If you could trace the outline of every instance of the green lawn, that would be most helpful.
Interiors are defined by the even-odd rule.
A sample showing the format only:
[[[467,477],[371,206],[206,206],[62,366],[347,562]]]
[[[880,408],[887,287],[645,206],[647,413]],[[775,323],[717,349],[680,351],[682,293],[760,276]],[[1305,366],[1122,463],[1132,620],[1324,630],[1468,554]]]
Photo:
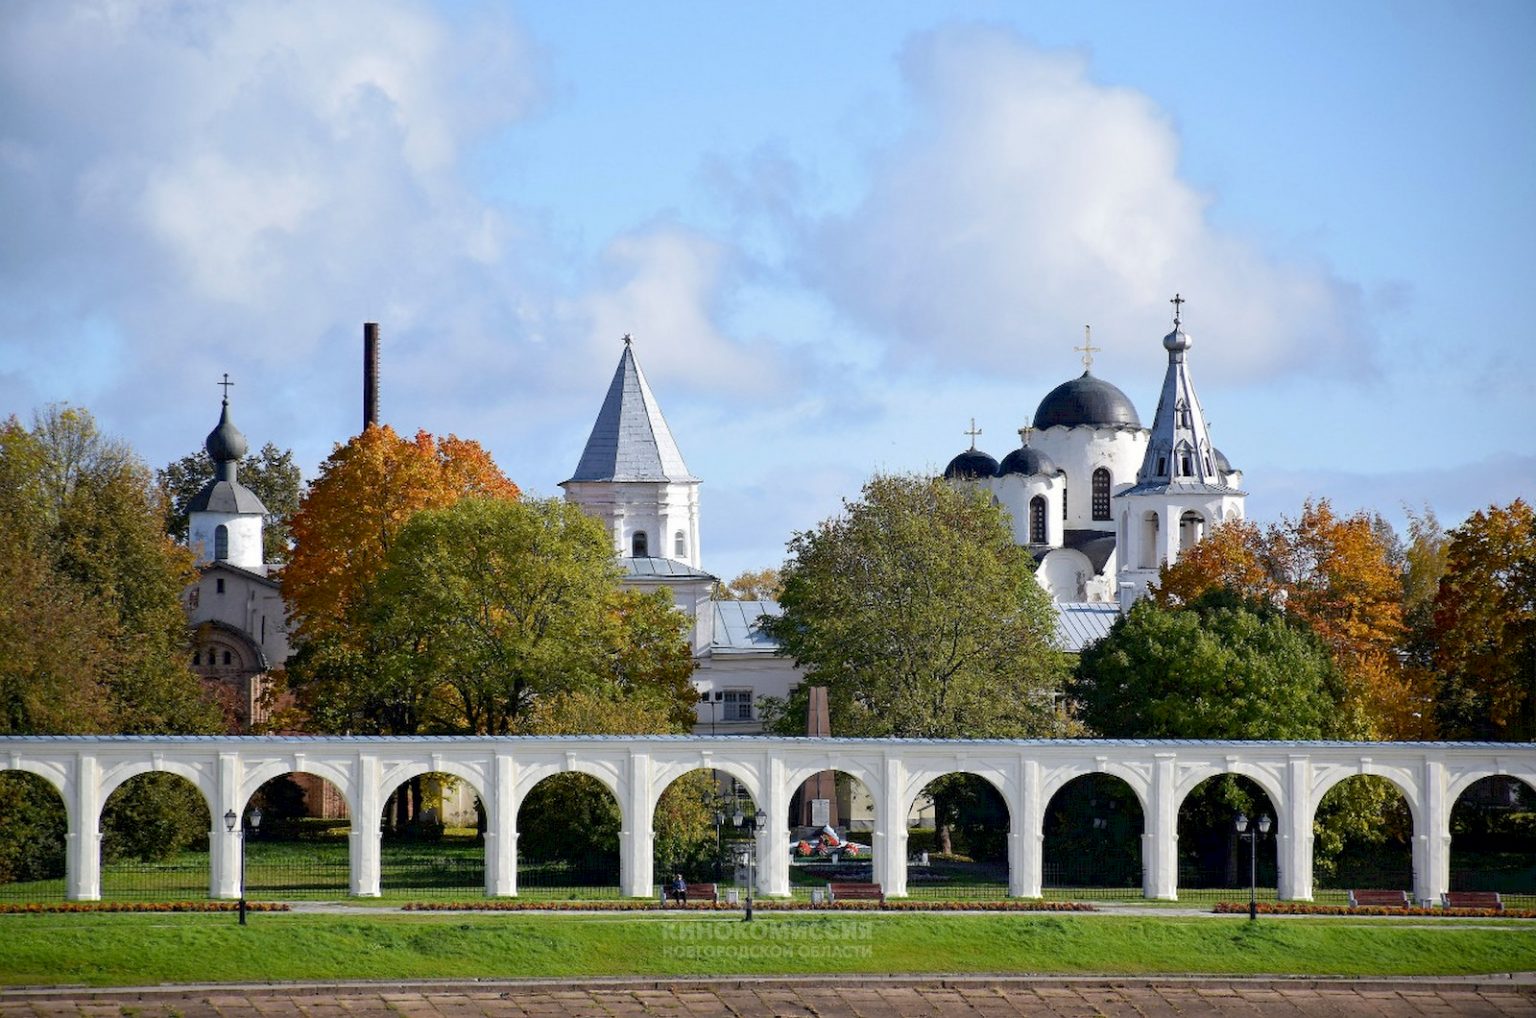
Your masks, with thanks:
[[[0,981],[9,984],[79,983],[105,985],[200,981],[721,975],[826,972],[1327,974],[1331,975],[1466,974],[1536,969],[1536,924],[1512,920],[1487,922],[1330,919],[1260,920],[1206,917],[1151,918],[1095,915],[763,915],[750,926],[731,915],[256,915],[241,929],[230,915],[135,915],[0,916]]]

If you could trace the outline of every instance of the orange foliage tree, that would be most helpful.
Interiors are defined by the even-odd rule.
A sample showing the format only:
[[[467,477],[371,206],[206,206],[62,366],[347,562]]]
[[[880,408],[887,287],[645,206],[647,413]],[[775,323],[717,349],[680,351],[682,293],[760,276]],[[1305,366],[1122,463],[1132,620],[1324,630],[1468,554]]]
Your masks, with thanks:
[[[326,637],[345,637],[366,601],[397,532],[420,510],[447,507],[466,497],[518,499],[519,490],[478,443],[451,436],[439,440],[421,430],[411,440],[400,437],[388,426],[372,425],[333,452],[303,498],[291,523],[294,547],[290,561],[282,571],[283,592],[300,641]]]
[[[1433,632],[1434,662],[1440,674],[1439,712],[1448,737],[1507,740],[1536,740],[1536,512],[1529,503],[1518,499],[1506,507],[1493,506],[1475,514],[1451,533],[1447,567],[1436,596]]]
[[[1432,733],[1431,707],[1424,690],[1415,688],[1398,652],[1405,636],[1402,577],[1393,562],[1393,549],[1370,516],[1362,512],[1344,518],[1335,514],[1327,501],[1308,501],[1299,516],[1262,529],[1245,520],[1222,524],[1174,565],[1163,568],[1156,596],[1164,605],[1186,604],[1211,588],[1224,587],[1271,602],[1310,625],[1328,648],[1347,685],[1342,707],[1349,715],[1350,726],[1362,737],[1394,739],[1426,737]]]

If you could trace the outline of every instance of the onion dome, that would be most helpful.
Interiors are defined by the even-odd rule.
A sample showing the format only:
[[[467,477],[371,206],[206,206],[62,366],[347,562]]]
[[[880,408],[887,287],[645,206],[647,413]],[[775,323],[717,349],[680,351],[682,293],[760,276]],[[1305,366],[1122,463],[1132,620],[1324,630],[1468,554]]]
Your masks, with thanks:
[[[1213,447],[1213,455],[1216,467],[1219,474],[1225,474],[1232,473],[1233,469],[1229,461],[1221,451]]]
[[[986,453],[973,447],[952,458],[942,474],[946,480],[970,480],[995,476],[998,472],[998,461]]]
[[[1123,427],[1140,428],[1139,417],[1130,399],[1115,385],[1093,376],[1086,370],[1081,376],[1056,387],[1041,401],[1034,417],[1034,427],[1042,429],[1057,426]]]
[[[227,398],[223,401],[220,420],[214,430],[210,432],[205,441],[205,448],[211,460],[217,464],[241,459],[249,449],[246,438],[232,422],[229,415],[229,406]]]
[[[1047,455],[1029,446],[1025,446],[1008,453],[998,468],[998,475],[1017,474],[1028,476],[1054,475],[1060,470]]]

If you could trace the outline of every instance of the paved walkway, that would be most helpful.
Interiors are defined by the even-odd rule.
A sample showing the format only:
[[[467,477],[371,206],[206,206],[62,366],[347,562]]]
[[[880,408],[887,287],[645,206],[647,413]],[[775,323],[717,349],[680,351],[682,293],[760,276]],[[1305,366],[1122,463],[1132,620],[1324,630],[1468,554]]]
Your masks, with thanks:
[[[662,1016],[740,1018],[883,1018],[887,1016],[967,1016],[971,1018],[1010,1018],[1014,1016],[1228,1016],[1250,1018],[1277,1016],[1536,1016],[1536,973],[1498,979],[1357,981],[1293,979],[890,978],[870,977],[656,982],[652,980],[606,981],[587,986],[544,981],[455,984],[239,986],[88,990],[0,991],[0,1018],[477,1018]]]

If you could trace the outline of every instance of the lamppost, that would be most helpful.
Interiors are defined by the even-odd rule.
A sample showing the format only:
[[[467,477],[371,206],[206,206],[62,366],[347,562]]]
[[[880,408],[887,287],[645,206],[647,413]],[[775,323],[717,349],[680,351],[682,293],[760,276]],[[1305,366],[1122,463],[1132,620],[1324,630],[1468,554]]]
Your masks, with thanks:
[[[1240,840],[1247,841],[1250,847],[1250,921],[1256,920],[1257,914],[1256,887],[1256,865],[1257,847],[1259,839],[1271,830],[1271,818],[1265,813],[1257,819],[1256,830],[1249,831],[1249,822],[1246,814],[1238,813],[1234,822],[1235,829]]]
[[[726,815],[723,808],[723,803],[717,799],[715,803],[714,819],[717,838],[715,863],[716,879],[717,885],[723,878],[722,843],[722,830],[726,820]]]
[[[240,830],[240,853],[238,919],[240,925],[247,925],[246,876],[246,859],[244,830]],[[233,834],[236,830],[236,825],[239,818],[231,808],[224,816],[227,832]],[[249,820],[252,831],[258,830],[262,819],[262,813],[259,807],[252,810]]]
[[[749,846],[746,859],[749,869],[744,921],[753,921],[753,894],[755,883],[755,865],[757,850],[756,832],[762,824],[762,816],[757,813],[746,815],[738,808],[732,818],[733,825],[749,835]]]

